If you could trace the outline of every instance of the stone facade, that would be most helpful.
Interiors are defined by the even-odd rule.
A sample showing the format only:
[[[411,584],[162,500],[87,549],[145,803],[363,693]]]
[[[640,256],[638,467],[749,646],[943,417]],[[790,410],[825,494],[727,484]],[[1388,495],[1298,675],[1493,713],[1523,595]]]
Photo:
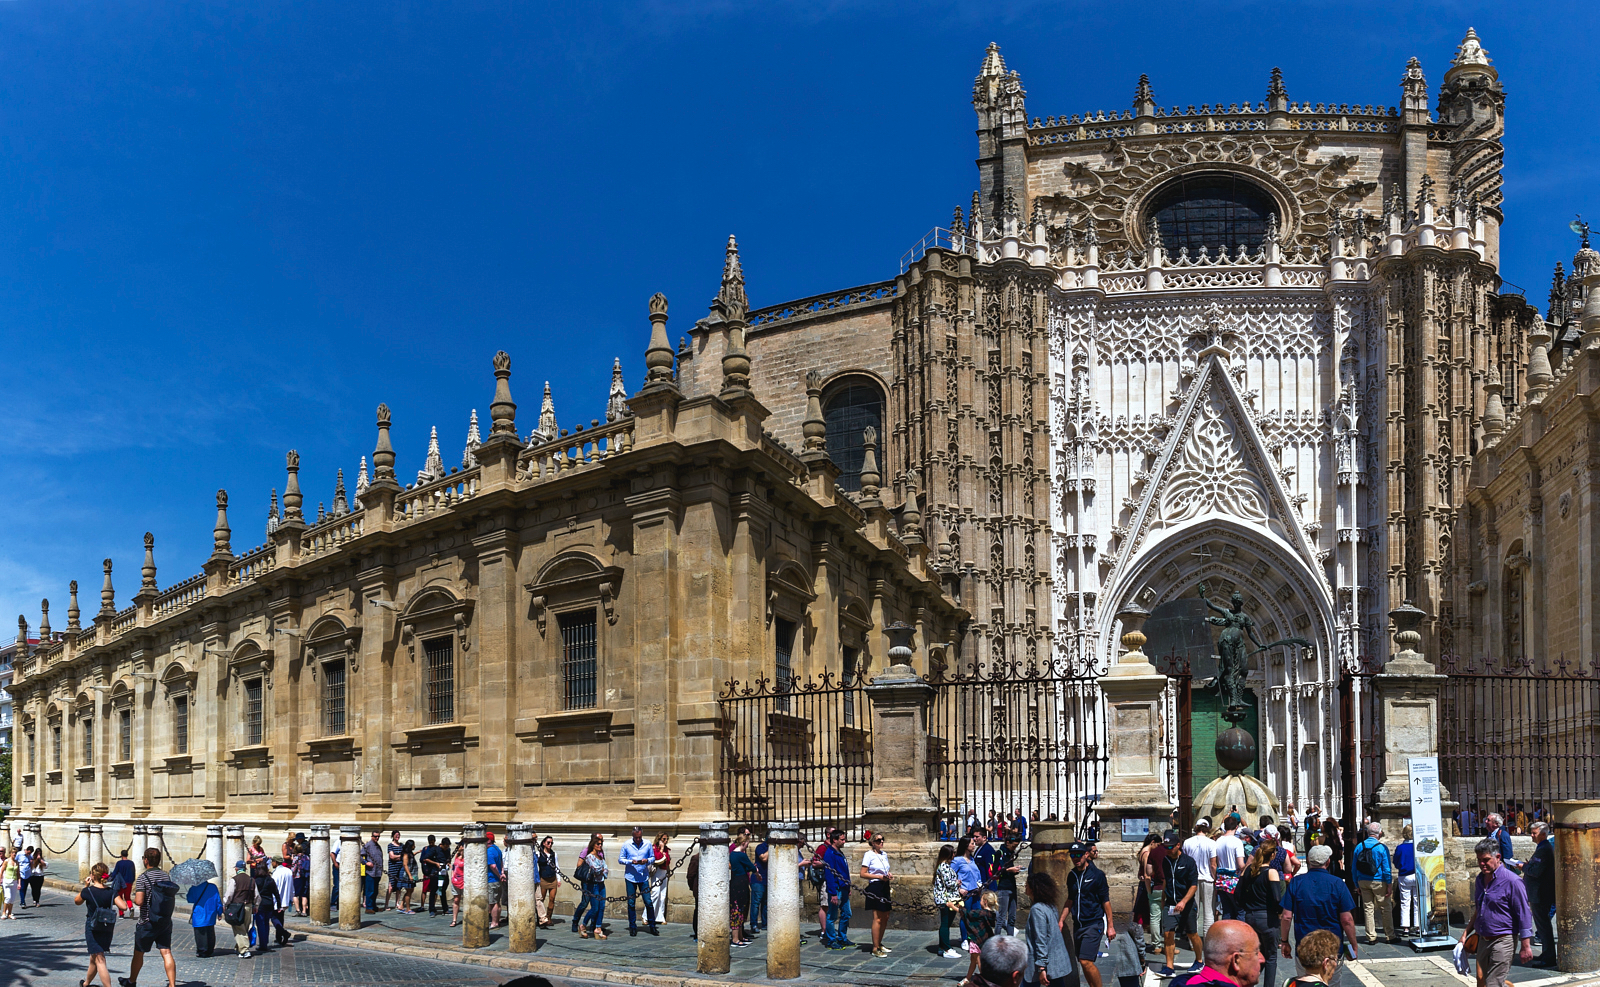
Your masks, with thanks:
[[[51,634],[16,665],[21,748],[16,802],[23,818],[45,821],[47,841],[59,847],[82,820],[160,820],[173,847],[195,842],[208,819],[280,831],[350,820],[448,831],[466,821],[562,820],[556,831],[648,824],[669,829],[718,815],[719,691],[731,680],[833,674],[846,644],[861,654],[856,674],[879,674],[888,664],[888,624],[912,624],[911,665],[926,672],[929,652],[955,640],[966,614],[947,598],[918,538],[874,498],[842,493],[822,438],[798,453],[763,429],[769,412],[747,387],[752,361],[729,360],[719,394],[684,395],[666,342],[667,300],[654,297],[646,385],[629,399],[616,383],[613,422],[558,431],[547,395],[537,434],[521,438],[509,389],[510,359],[499,353],[489,435],[473,427],[462,467],[445,471],[435,438],[417,483],[400,485],[387,408],[380,406],[371,480],[363,464],[352,506],[340,481],[333,510],[307,520],[294,451],[266,545],[235,556],[226,493],[218,492],[214,551],[201,574],[161,590],[148,534],[140,592],[119,610],[108,560],[98,614],[83,624],[74,585],[65,633]],[[736,254],[712,313],[724,331],[740,332],[745,317]],[[799,630],[782,669],[774,630],[786,620]]]

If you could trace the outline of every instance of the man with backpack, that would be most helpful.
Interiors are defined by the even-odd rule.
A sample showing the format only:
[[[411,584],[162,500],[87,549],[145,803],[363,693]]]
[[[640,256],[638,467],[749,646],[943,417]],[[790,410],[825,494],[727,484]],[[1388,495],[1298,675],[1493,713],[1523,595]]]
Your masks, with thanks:
[[[163,851],[153,847],[145,851],[144,860],[146,869],[133,883],[132,903],[139,908],[139,920],[135,930],[134,950],[128,976],[117,978],[122,987],[135,987],[144,959],[144,954],[154,948],[159,950],[170,987],[176,987],[176,964],[171,949],[173,909],[179,888],[160,866]]]
[[[1390,885],[1392,881],[1392,871],[1388,849],[1381,840],[1382,830],[1378,823],[1372,822],[1366,825],[1366,837],[1356,846],[1353,856],[1353,872],[1360,894],[1364,914],[1365,943],[1371,945],[1377,941],[1374,918],[1374,912],[1380,915],[1386,940],[1390,942],[1396,941],[1391,925]]]

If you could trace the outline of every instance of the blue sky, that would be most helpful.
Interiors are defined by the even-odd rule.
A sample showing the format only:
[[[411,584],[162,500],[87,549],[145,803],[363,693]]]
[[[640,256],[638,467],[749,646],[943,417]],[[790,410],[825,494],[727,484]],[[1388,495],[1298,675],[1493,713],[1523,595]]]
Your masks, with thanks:
[[[1260,99],[1277,64],[1294,100],[1397,103],[1405,59],[1418,55],[1434,91],[1467,25],[1475,26],[1509,90],[1503,275],[1542,305],[1552,263],[1571,260],[1573,212],[1600,217],[1595,10],[1589,5],[1438,4],[688,3],[123,3],[16,0],[0,3],[0,413],[0,613],[37,619],[40,596],[52,599],[52,625],[64,626],[68,580],[79,579],[86,618],[97,608],[101,558],[114,558],[119,607],[138,589],[143,531],[154,531],[162,587],[195,573],[210,549],[214,491],[229,489],[236,552],[261,543],[269,490],[283,485],[284,451],[298,448],[308,511],[332,497],[334,474],[372,451],[376,403],[393,407],[400,472],[414,476],[437,424],[448,463],[458,461],[469,409],[488,412],[493,351],[507,349],[524,432],[550,379],[563,425],[603,415],[611,358],[621,356],[631,390],[640,382],[650,293],[668,294],[674,339],[707,311],[728,233],[738,234],[755,306],[893,276],[901,253],[968,198],[975,181],[971,85],[986,42],[997,41],[1028,89],[1031,116],[1127,108],[1139,73],[1148,72],[1162,105]]]

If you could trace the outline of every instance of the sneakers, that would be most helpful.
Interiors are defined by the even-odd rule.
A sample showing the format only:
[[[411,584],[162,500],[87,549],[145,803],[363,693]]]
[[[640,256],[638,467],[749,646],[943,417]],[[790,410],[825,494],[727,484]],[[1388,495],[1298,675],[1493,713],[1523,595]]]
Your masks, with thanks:
[[[953,947],[951,948],[947,949],[940,954],[942,958],[949,959],[959,959],[964,955]]]
[[[1162,979],[1169,979],[1176,976],[1176,972],[1172,967],[1164,965],[1155,971],[1155,976]]]
[[[880,947],[872,951],[872,955],[881,958],[889,956],[889,950],[880,946]]]
[[[1198,974],[1204,970],[1204,964],[1201,962],[1194,962],[1185,972],[1192,974]]]
[[[136,987],[136,981],[127,977],[118,977],[118,982],[121,987]]]
[[[823,944],[826,949],[833,950],[841,950],[850,948],[851,944],[843,941],[835,940],[825,940]]]

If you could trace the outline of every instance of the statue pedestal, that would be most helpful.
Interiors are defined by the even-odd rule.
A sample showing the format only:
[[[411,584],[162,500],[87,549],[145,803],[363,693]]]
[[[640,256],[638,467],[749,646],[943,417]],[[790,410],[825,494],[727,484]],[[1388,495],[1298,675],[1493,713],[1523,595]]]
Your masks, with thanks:
[[[1122,643],[1129,648],[1099,684],[1108,710],[1108,780],[1096,810],[1103,840],[1142,840],[1145,831],[1160,831],[1168,826],[1173,808],[1161,769],[1165,725],[1162,713],[1162,698],[1168,685],[1167,677],[1157,672],[1140,649],[1145,641],[1141,626],[1149,614],[1132,605],[1117,614],[1123,625]],[[1123,820],[1141,820],[1124,836]]]

